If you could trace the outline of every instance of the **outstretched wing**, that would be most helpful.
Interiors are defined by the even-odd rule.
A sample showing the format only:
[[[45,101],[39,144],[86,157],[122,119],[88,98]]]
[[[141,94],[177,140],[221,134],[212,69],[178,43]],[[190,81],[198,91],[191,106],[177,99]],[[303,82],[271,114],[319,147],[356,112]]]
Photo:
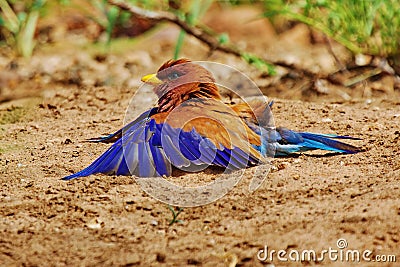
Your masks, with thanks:
[[[243,168],[249,165],[257,164],[263,161],[263,157],[254,147],[261,144],[260,137],[251,130],[230,110],[224,107],[222,103],[214,103],[210,100],[190,101],[176,108],[170,113],[161,113],[153,115],[147,111],[136,120],[115,133],[103,138],[94,141],[107,142],[116,140],[112,146],[90,165],[81,171],[63,178],[64,180],[68,180],[97,173],[124,175],[133,175],[144,177],[171,175],[172,169],[171,164],[176,167],[189,170],[192,166],[215,165],[233,170]],[[212,108],[206,112],[206,108]]]
[[[85,169],[69,176],[63,178],[63,180],[68,180],[93,174],[98,173],[122,175],[134,175],[148,177],[148,176],[169,175],[171,172],[171,166],[164,153],[163,149],[158,145],[154,143],[155,137],[160,134],[159,128],[154,121],[146,115],[140,120],[136,120],[108,137],[100,140],[111,140],[116,136],[120,136],[110,148]]]
[[[113,133],[106,136],[98,137],[87,139],[88,142],[103,143],[113,143],[115,142],[122,137],[123,132],[124,132],[130,129],[130,128],[134,128],[136,124],[140,122],[154,114],[157,110],[157,108],[153,108],[141,114],[138,118],[133,121],[129,123],[119,130]]]

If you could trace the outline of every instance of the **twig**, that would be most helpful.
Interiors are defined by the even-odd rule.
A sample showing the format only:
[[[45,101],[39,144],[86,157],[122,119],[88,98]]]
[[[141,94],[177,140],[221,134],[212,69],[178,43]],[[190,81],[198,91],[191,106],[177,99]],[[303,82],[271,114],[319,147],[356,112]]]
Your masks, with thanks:
[[[107,0],[109,3],[129,12],[141,18],[151,20],[155,22],[160,22],[165,21],[170,22],[178,26],[182,29],[187,33],[206,44],[210,48],[210,52],[216,50],[242,58],[248,53],[245,52],[232,45],[221,44],[218,39],[211,34],[205,30],[201,28],[196,26],[192,26],[188,24],[172,13],[167,12],[163,11],[152,11],[143,9],[129,4],[123,1],[119,0]],[[296,70],[302,73],[306,76],[315,77],[316,74],[306,70],[298,69],[294,66],[287,64],[283,62],[270,62],[266,61],[268,60],[262,59],[268,64],[274,65]]]
[[[331,39],[327,36],[325,34],[325,38],[327,45],[328,49],[330,53],[333,57],[337,65],[339,66],[340,70],[348,72],[347,68],[346,67],[337,56],[333,49],[332,43]]]
[[[152,11],[143,9],[129,4],[121,0],[107,0],[109,3],[129,12],[139,17],[150,20],[154,22],[169,22],[178,26],[190,35],[203,42],[210,48],[210,52],[217,50],[225,53],[234,55],[243,59],[249,54],[244,51],[242,51],[233,45],[221,44],[218,39],[207,31],[197,26],[192,26],[187,23],[174,14],[169,12],[161,11]],[[338,83],[332,77],[331,75],[322,75],[282,61],[268,62],[267,60],[261,59],[267,64],[278,66],[294,71],[308,78],[314,82],[319,79],[325,79],[332,83]],[[347,70],[333,52],[331,45],[328,38],[328,47],[342,71]],[[354,79],[342,84],[347,87],[359,81]],[[361,80],[366,78],[362,77],[361,76]],[[366,77],[371,77],[367,75]]]
[[[372,77],[381,73],[382,73],[382,70],[377,68],[367,71],[361,74],[356,76],[357,77],[350,78],[343,82],[343,84],[345,87],[349,87],[354,85],[355,84],[366,80]]]
[[[189,25],[184,21],[180,19],[172,13],[161,11],[156,12],[147,10],[134,6],[122,1],[114,0],[108,0],[109,3],[134,14],[139,17],[151,20],[155,22],[160,22],[165,21],[170,22],[178,26],[190,35],[191,35],[203,42],[213,50],[218,50],[226,53],[235,55],[241,58],[242,54],[241,51],[234,47],[223,45],[221,45],[217,39],[209,34],[206,33],[198,27]]]
[[[204,43],[209,47],[211,51],[217,50],[225,53],[234,55],[241,58],[246,54],[245,52],[232,45],[221,44],[214,36],[202,29],[198,27],[189,25],[185,22],[172,13],[161,11],[151,11],[140,8],[129,4],[123,1],[119,0],[108,0],[108,4],[109,3],[129,12],[139,17],[157,22],[161,22],[164,21],[172,23],[178,26],[186,32]],[[294,65],[279,61],[275,62],[269,62],[263,59],[267,64],[269,64],[286,68],[296,71],[314,80],[317,78],[318,74],[312,72],[304,69],[300,69]]]

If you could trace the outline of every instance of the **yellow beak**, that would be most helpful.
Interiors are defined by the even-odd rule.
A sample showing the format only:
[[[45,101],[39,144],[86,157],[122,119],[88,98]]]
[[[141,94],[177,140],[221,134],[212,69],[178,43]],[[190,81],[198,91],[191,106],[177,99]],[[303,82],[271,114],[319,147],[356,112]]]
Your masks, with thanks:
[[[141,81],[146,83],[153,84],[162,84],[163,82],[159,79],[157,78],[156,74],[148,74],[150,75],[146,75],[141,78]]]

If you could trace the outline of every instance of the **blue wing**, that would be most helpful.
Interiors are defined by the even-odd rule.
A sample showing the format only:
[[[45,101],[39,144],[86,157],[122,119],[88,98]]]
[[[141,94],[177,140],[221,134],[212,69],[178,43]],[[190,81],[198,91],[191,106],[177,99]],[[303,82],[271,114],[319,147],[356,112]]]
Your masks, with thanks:
[[[165,123],[161,123],[157,124],[155,120],[148,117],[155,111],[151,110],[144,113],[137,119],[111,135],[105,137],[90,139],[90,141],[107,143],[114,142],[109,149],[86,168],[78,172],[63,178],[64,181],[97,173],[102,173],[112,175],[135,175],[141,177],[151,177],[156,176],[171,175],[172,171],[172,165],[183,170],[190,170],[193,166],[214,165],[226,168],[230,170],[235,170],[260,163],[258,159],[254,156],[247,153],[236,147],[229,149],[222,146],[218,148],[207,138],[200,135],[194,128],[188,132],[174,128]]]
[[[153,108],[141,114],[138,118],[124,126],[123,128],[109,135],[103,137],[91,138],[86,141],[100,143],[113,143],[115,142],[122,137],[122,133],[125,132],[132,127],[133,127],[138,123],[149,117],[155,113],[156,113],[157,109],[158,108]]]
[[[145,177],[152,176],[169,175],[171,172],[171,166],[162,148],[153,141],[159,132],[154,121],[145,116],[140,120],[136,120],[115,133],[97,141],[102,142],[111,140],[117,136],[119,136],[111,147],[85,169],[69,176],[63,178],[63,180],[68,180],[97,173],[124,175],[132,174]]]

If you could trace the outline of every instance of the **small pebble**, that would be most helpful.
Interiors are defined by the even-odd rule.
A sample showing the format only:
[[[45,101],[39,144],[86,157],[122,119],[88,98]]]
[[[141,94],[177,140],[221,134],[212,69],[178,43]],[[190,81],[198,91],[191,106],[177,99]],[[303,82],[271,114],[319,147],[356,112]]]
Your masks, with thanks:
[[[100,229],[101,228],[101,224],[99,223],[90,223],[86,225],[88,228],[93,229]]]
[[[88,223],[85,225],[90,229],[101,229],[103,222],[99,219],[96,219],[92,220]]]
[[[361,54],[357,54],[355,57],[355,61],[356,65],[360,66],[364,66],[368,65],[371,61],[372,60],[372,56],[368,55]]]
[[[324,118],[320,121],[324,122],[329,123],[333,122],[333,120],[329,118]]]

